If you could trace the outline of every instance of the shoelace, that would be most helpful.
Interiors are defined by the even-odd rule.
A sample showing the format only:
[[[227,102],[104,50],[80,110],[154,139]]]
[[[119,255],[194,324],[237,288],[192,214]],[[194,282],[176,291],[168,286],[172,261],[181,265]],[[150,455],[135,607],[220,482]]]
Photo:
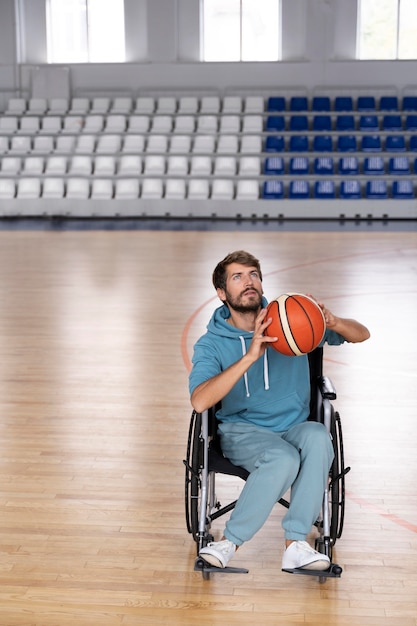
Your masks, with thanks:
[[[228,552],[229,551],[231,546],[231,542],[227,541],[222,541],[224,542],[219,542],[216,547],[217,548],[215,549],[224,554]],[[210,542],[209,547],[215,546],[215,543],[211,543]]]

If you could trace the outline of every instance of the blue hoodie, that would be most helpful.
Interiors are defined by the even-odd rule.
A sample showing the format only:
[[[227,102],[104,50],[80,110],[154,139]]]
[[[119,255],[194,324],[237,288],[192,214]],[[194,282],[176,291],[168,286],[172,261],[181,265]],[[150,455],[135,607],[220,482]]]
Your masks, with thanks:
[[[221,422],[237,422],[246,421],[276,432],[286,432],[290,427],[307,419],[309,414],[310,390],[308,356],[289,357],[281,354],[269,346],[263,356],[258,359],[222,400],[217,416]],[[193,366],[189,379],[190,395],[197,386],[228,368],[245,354],[250,344],[253,333],[236,328],[227,322],[231,312],[225,304],[215,310],[207,326],[207,331],[194,345]],[[337,346],[345,341],[344,337],[327,329],[322,341]],[[268,304],[263,297],[263,307]]]

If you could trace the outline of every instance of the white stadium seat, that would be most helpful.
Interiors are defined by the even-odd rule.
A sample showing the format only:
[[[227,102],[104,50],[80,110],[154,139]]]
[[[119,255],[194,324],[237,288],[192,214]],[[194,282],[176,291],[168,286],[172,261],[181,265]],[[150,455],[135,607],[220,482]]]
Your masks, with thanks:
[[[65,193],[65,186],[64,179],[56,177],[57,178],[46,178],[43,180],[42,197],[52,199],[59,199],[64,197]]]
[[[193,156],[191,159],[191,167],[190,171],[191,175],[203,176],[207,176],[211,174],[212,168],[212,164],[211,160],[209,156]]]
[[[91,198],[94,199],[111,199],[113,195],[113,184],[111,180],[107,179],[96,179],[92,181]]]
[[[66,198],[73,199],[88,199],[90,194],[90,184],[88,180],[84,178],[69,178],[67,184],[67,189]]]
[[[69,108],[69,102],[67,98],[51,98],[49,102],[49,106],[48,113],[50,115],[65,115]]]
[[[144,135],[138,135],[134,134],[130,135],[128,134],[124,136],[123,145],[121,151],[124,153],[140,153],[144,152],[145,146],[145,139]]]
[[[34,156],[29,156],[24,160],[23,171],[24,174],[39,175],[43,173],[44,169],[44,160],[42,157]]]
[[[116,181],[115,196],[116,199],[136,199],[139,197],[140,189],[140,185],[139,180],[135,178],[136,179],[121,179]]]
[[[114,100],[112,105],[110,109],[110,114],[130,114],[133,105],[132,98],[128,97],[118,97],[114,99]]]
[[[258,181],[254,180],[240,180],[237,182],[236,199],[239,200],[257,200],[259,197],[259,185]]]
[[[0,178],[0,199],[6,200],[14,198],[16,193],[16,184],[15,179],[10,179]]]
[[[165,199],[184,199],[186,195],[186,184],[184,179],[169,179],[166,181],[165,192]]]
[[[7,115],[15,115],[19,116],[23,114],[27,109],[27,104],[25,98],[10,98],[8,102],[7,107],[5,113]]]
[[[151,115],[155,110],[155,105],[154,98],[150,97],[138,97],[136,100],[134,109],[135,113],[140,114],[146,113]]]
[[[48,108],[48,104],[47,99],[43,98],[30,98],[28,102],[27,114],[36,115],[43,115],[47,112]]]
[[[69,175],[83,175],[87,176],[91,174],[93,169],[92,158],[86,155],[76,155],[72,157],[70,164],[69,171]]]
[[[99,176],[112,176],[115,174],[116,166],[116,160],[114,156],[107,155],[105,156],[96,156],[94,163],[94,175]]]
[[[233,199],[234,195],[234,186],[233,181],[225,179],[215,179],[213,182],[211,198],[214,200],[229,200]]]
[[[54,152],[54,138],[51,136],[36,136],[33,141],[32,153],[39,154],[46,154]]]
[[[45,174],[52,175],[56,175],[60,176],[65,174],[67,170],[67,164],[68,166],[67,158],[64,156],[51,155],[53,156],[48,157],[46,163]]]
[[[163,194],[163,181],[160,179],[144,179],[142,186],[142,190],[141,197],[148,199],[158,199],[162,198]]]
[[[142,158],[140,155],[122,155],[119,162],[118,175],[125,176],[130,176],[134,175],[136,176],[141,174],[143,165]]]
[[[39,198],[41,194],[41,182],[39,178],[21,178],[18,182],[17,198],[22,199],[32,199]]]
[[[208,180],[192,179],[189,181],[188,192],[188,198],[193,200],[208,199],[210,190],[209,184]]]
[[[147,155],[145,158],[145,162],[144,171],[145,175],[163,175],[165,172],[165,158],[160,155]]]

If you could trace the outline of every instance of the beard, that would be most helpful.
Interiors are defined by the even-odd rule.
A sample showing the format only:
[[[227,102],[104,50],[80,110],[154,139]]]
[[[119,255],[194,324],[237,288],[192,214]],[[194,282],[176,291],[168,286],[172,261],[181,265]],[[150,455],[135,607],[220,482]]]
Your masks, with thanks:
[[[261,308],[262,304],[262,293],[252,287],[250,291],[254,291],[255,293],[245,297],[245,294],[247,290],[243,292],[238,296],[234,298],[227,290],[225,291],[226,297],[225,301],[229,308],[237,312],[242,313],[257,311]]]

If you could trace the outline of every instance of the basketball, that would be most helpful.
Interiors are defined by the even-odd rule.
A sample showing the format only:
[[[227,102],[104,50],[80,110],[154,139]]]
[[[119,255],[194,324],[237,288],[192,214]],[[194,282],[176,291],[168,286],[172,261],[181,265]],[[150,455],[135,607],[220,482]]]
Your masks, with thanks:
[[[317,347],[323,338],[326,327],[324,316],[320,307],[313,299],[303,294],[287,293],[280,296],[268,304],[265,319],[272,318],[272,322],[266,329],[264,334],[271,337],[278,337],[277,341],[269,345],[282,354],[289,356],[298,356],[309,353]]]

